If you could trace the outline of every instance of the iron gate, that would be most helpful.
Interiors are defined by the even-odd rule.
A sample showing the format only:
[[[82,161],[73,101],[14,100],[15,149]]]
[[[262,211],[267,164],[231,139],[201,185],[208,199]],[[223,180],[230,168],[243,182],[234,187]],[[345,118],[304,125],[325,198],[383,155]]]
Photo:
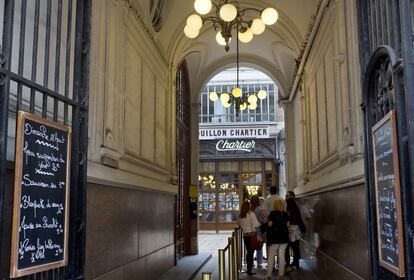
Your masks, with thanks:
[[[191,143],[190,138],[190,120],[191,116],[190,99],[191,99],[187,65],[185,61],[183,61],[178,69],[176,77],[176,108],[177,124],[176,155],[178,182],[179,193],[176,197],[175,236],[175,240],[176,260],[181,259],[185,254],[190,254],[191,250],[190,242],[191,230],[189,215],[189,198],[190,172],[190,147]]]
[[[69,256],[69,263],[67,267],[52,270],[20,278],[24,279],[83,279],[85,247],[85,220],[87,155],[88,87],[90,27],[90,0],[1,0],[0,5],[0,170],[0,275],[1,279],[9,279],[11,216],[14,170],[14,146],[16,127],[17,111],[23,110],[72,127],[72,159],[71,168],[69,240],[68,246]]]
[[[414,279],[413,192],[414,178],[414,78],[413,33],[412,25],[414,0],[368,0],[360,2],[360,20],[362,64],[363,70],[364,92],[362,108],[364,112],[365,122],[365,168],[368,203],[367,209],[369,224],[370,250],[371,264],[370,275],[371,279],[401,279],[379,265],[377,231],[376,204],[376,197],[374,185],[374,164],[371,134],[371,128],[390,111],[395,110],[397,118],[398,151],[400,171],[403,230],[402,234],[404,239],[405,269],[405,279]]]

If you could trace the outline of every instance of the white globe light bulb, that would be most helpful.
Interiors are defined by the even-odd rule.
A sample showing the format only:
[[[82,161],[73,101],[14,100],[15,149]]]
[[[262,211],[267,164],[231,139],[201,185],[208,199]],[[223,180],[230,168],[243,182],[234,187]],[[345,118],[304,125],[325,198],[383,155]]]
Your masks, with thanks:
[[[237,16],[237,10],[235,6],[231,4],[226,4],[221,7],[219,12],[220,16],[224,21],[229,22],[233,21]]]
[[[225,46],[226,44],[225,40],[221,33],[221,31],[219,31],[216,36],[216,40],[219,45]]]
[[[227,93],[223,93],[220,95],[220,99],[223,105],[223,107],[226,102],[227,104],[230,98],[229,94]]]
[[[263,100],[264,99],[266,98],[267,94],[268,93],[264,90],[259,90],[257,94],[258,98]]]
[[[214,102],[217,100],[218,100],[218,96],[217,92],[211,92],[209,96],[209,99]]]
[[[241,32],[238,33],[239,39],[241,42],[245,43],[249,43],[253,38],[253,33],[251,29],[249,27],[245,32],[241,33]]]
[[[257,97],[254,95],[250,95],[248,98],[248,102],[251,103],[257,103]]]
[[[211,10],[212,6],[211,0],[196,0],[194,3],[194,7],[197,13],[201,14],[202,15],[208,14]]]
[[[269,8],[271,7],[264,9],[261,15],[261,18],[264,23],[264,24],[269,25],[275,24],[278,19],[278,12],[273,8]]]
[[[257,107],[257,103],[252,103],[250,104],[249,104],[248,108],[251,110],[255,110]]]
[[[227,102],[223,104],[223,107],[228,108],[232,105],[231,103]]]
[[[258,35],[262,34],[265,30],[265,25],[261,18],[254,18],[252,22],[251,29],[254,35]]]
[[[235,98],[241,97],[242,93],[242,89],[238,87],[234,87],[236,88],[233,88],[232,93]]]
[[[203,23],[201,17],[197,14],[193,14],[188,17],[186,22],[188,27],[194,30],[199,30],[202,26]]]
[[[195,30],[191,28],[187,25],[184,28],[184,33],[188,38],[192,39],[197,37],[199,33],[199,30]]]
[[[245,102],[240,105],[240,110],[243,111],[247,108],[247,104]]]

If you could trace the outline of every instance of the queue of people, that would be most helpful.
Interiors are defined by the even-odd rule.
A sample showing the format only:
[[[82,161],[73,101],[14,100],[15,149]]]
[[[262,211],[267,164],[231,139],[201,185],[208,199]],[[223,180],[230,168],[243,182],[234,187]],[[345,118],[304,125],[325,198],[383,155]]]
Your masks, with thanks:
[[[264,199],[257,196],[252,196],[250,200],[242,203],[239,222],[243,232],[243,238],[246,249],[246,253],[247,275],[256,274],[253,270],[254,256],[256,250],[257,269],[262,268],[265,259],[263,255],[263,247],[266,246],[267,258],[267,266],[266,279],[270,279],[275,268],[275,258],[277,258],[278,268],[278,275],[276,279],[283,279],[285,273],[293,271],[298,271],[299,267],[300,252],[299,243],[301,236],[306,230],[299,208],[296,201],[294,192],[288,191],[284,200],[277,195],[277,187],[271,187],[269,196]],[[294,255],[291,263],[290,252]]]

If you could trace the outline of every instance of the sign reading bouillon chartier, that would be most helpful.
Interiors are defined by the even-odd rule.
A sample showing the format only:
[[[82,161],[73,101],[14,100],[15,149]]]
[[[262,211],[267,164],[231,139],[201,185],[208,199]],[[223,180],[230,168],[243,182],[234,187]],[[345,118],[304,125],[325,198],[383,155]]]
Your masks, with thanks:
[[[216,139],[245,138],[269,138],[270,134],[270,129],[267,125],[266,127],[235,127],[213,128],[199,128],[199,139],[202,140]]]

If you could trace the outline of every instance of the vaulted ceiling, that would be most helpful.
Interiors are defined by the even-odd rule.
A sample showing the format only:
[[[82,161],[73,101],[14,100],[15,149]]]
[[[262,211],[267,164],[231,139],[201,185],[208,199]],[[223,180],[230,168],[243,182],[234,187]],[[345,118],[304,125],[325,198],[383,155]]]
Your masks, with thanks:
[[[279,91],[282,96],[286,96],[292,82],[295,62],[305,38],[311,18],[316,11],[319,0],[240,0],[239,3],[241,7],[253,7],[261,9],[271,6],[279,12],[279,18],[275,25],[265,27],[267,31],[256,37],[248,44],[240,43],[240,59],[241,65],[250,66],[262,71],[275,80],[279,87]],[[234,39],[229,52],[225,51],[224,47],[217,44],[215,38],[216,33],[211,24],[207,23],[203,26],[198,37],[194,39],[188,39],[183,32],[187,17],[195,12],[193,6],[194,0],[166,0],[165,5],[164,22],[161,29],[154,35],[162,48],[167,54],[170,62],[177,65],[185,58],[189,69],[192,92],[197,95],[203,86],[217,73],[236,64],[236,48]],[[142,6],[144,1],[136,0]]]

